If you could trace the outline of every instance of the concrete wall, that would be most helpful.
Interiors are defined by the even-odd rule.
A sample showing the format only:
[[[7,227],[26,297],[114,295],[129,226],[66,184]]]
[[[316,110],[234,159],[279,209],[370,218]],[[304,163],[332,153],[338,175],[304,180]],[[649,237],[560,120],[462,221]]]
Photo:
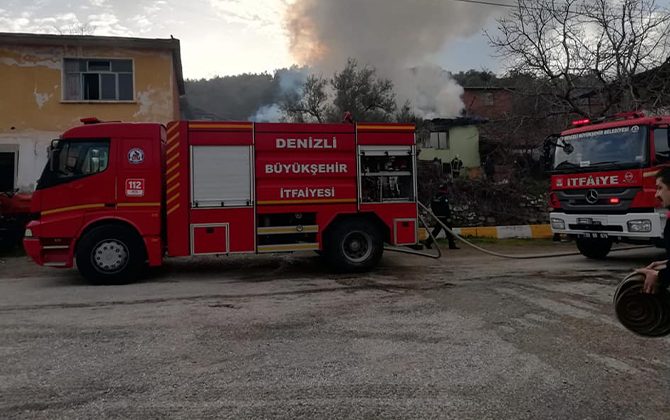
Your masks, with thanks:
[[[472,125],[470,126],[463,126],[453,127],[449,129],[449,149],[436,149],[428,147],[423,147],[418,158],[424,160],[431,160],[435,157],[442,160],[443,163],[449,163],[457,154],[463,162],[464,168],[476,168],[481,167],[479,151],[479,131],[477,126]]]
[[[46,150],[51,140],[70,127],[81,124],[80,118],[94,116],[102,120],[144,121],[167,122],[179,118],[178,94],[170,50],[139,50],[92,47],[42,46],[16,46],[0,45],[0,90],[4,98],[0,102],[0,145],[7,147],[18,147],[18,174],[16,186],[22,190],[32,190],[46,162]],[[134,101],[64,101],[62,93],[62,70],[64,58],[117,58],[132,59],[134,63]]]

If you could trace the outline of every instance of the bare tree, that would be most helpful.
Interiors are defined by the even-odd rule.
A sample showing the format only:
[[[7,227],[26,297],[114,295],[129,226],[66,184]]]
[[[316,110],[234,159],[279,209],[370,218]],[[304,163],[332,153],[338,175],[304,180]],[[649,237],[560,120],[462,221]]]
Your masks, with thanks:
[[[392,83],[389,79],[378,78],[374,67],[367,66],[359,67],[357,61],[353,59],[349,59],[345,68],[328,80],[320,76],[310,75],[301,89],[297,92],[293,92],[286,95],[281,100],[280,107],[288,120],[295,122],[317,121],[322,122],[340,122],[345,112],[350,112],[354,119],[360,121],[388,121],[395,118],[407,120],[411,118],[409,104],[404,105],[398,114],[394,114],[397,107]]]
[[[349,59],[344,70],[334,75],[331,81],[331,85],[335,92],[335,96],[333,101],[335,114],[330,116],[332,120],[340,119],[344,112],[350,112],[355,119],[361,121],[385,121],[390,119],[396,108],[395,94],[393,90],[393,84],[390,80],[377,78],[375,67],[366,66],[359,69],[356,59]]]
[[[96,27],[87,22],[85,23],[74,23],[66,26],[58,27],[54,26],[54,30],[60,35],[92,35],[95,31]]]
[[[331,112],[330,107],[327,103],[328,99],[328,95],[325,91],[328,81],[320,76],[311,75],[307,77],[300,93],[294,92],[287,94],[280,102],[280,108],[289,119],[294,122],[304,122],[314,120],[320,123],[324,122],[327,118],[327,114]]]
[[[499,35],[486,34],[490,43],[507,62],[511,70],[533,74],[540,83],[537,94],[551,103],[552,113],[574,113],[585,116],[599,116],[622,110],[635,110],[646,107],[658,107],[667,99],[670,86],[667,78],[656,77],[658,72],[667,72],[670,37],[670,14],[656,4],[655,0],[518,0],[517,7],[509,16],[498,20]],[[658,81],[651,90],[645,81],[651,78]]]

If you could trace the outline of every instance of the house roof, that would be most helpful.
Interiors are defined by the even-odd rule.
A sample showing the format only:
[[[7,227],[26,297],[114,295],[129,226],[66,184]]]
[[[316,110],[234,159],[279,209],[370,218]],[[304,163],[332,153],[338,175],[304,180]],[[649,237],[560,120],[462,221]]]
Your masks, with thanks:
[[[431,132],[443,131],[452,127],[460,126],[479,125],[488,122],[488,119],[479,117],[458,117],[454,118],[436,118],[429,121],[428,127]]]
[[[466,91],[492,91],[511,90],[515,90],[515,88],[513,87],[491,86],[465,86],[462,88]]]
[[[0,32],[0,44],[44,46],[71,46],[94,47],[126,48],[137,49],[162,49],[171,51],[173,59],[173,66],[177,82],[178,90],[180,95],[185,94],[185,87],[182,70],[180,50],[180,42],[177,38],[161,39],[139,38],[81,35],[64,35],[21,33],[6,33]]]

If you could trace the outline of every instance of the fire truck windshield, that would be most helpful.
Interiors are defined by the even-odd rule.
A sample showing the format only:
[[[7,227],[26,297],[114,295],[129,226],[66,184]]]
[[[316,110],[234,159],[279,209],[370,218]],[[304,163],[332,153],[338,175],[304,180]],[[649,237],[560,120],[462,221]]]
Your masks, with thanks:
[[[567,172],[633,168],[643,166],[648,160],[648,139],[646,126],[628,126],[597,130],[563,136],[557,140],[552,169],[559,172]]]
[[[49,158],[41,177],[37,184],[37,189],[41,189],[68,182],[72,180],[102,172],[107,169],[109,158],[109,141],[105,140],[54,140],[49,150]]]

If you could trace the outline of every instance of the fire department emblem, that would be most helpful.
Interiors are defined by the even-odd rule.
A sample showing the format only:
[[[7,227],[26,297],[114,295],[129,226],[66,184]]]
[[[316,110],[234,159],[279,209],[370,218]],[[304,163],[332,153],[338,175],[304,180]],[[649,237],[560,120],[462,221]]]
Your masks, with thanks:
[[[129,150],[128,155],[128,161],[132,164],[139,164],[143,162],[144,160],[144,153],[142,149],[140,148],[133,148]]]
[[[626,172],[624,176],[624,181],[627,183],[632,183],[634,179],[634,176],[632,172]]]
[[[562,178],[558,178],[556,181],[556,186],[559,187],[563,187],[563,180]]]

